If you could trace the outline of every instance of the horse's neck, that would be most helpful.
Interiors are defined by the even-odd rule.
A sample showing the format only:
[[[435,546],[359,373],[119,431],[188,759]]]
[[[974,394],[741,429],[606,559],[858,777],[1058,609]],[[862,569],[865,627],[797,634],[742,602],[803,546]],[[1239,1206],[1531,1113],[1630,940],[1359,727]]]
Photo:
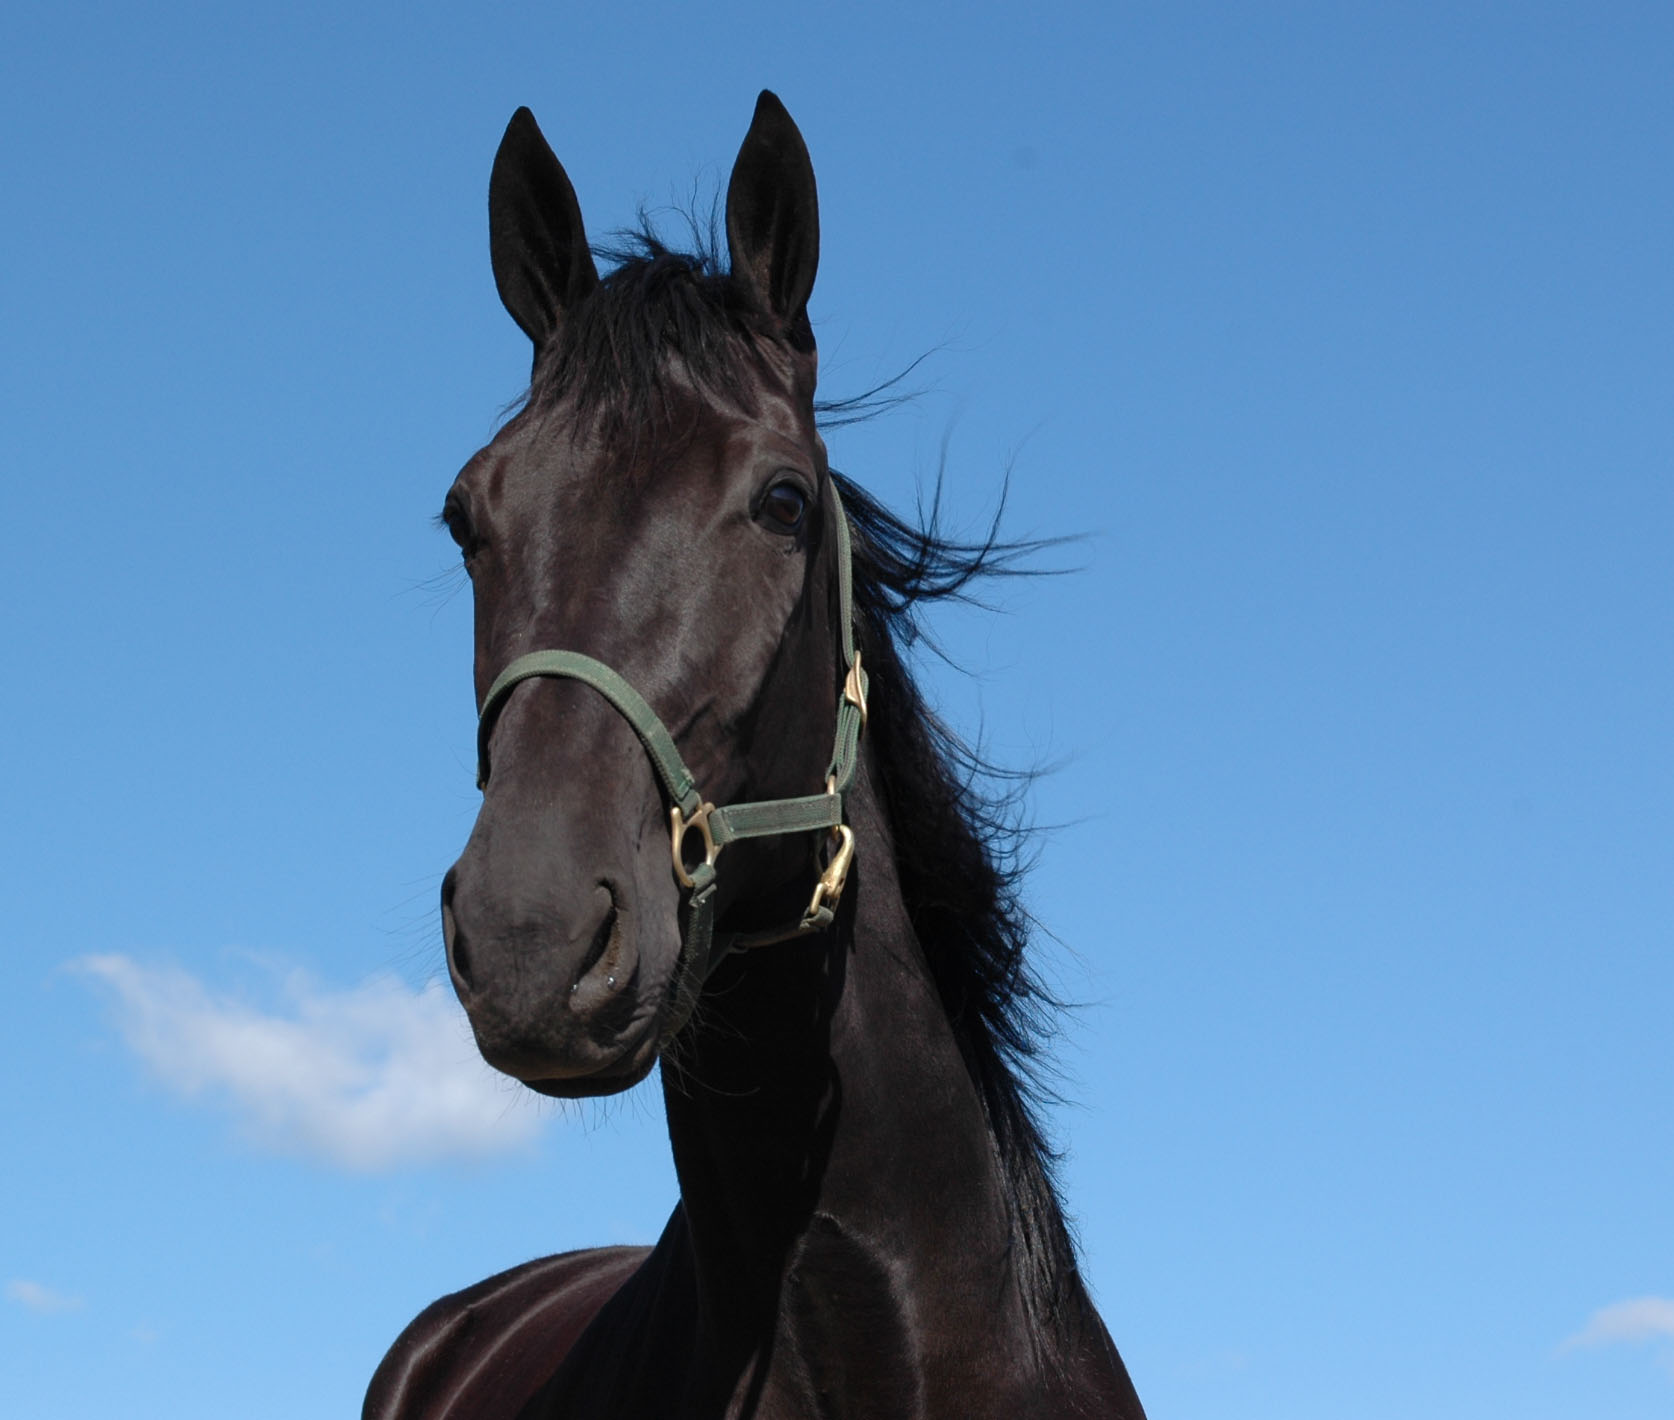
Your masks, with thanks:
[[[767,1363],[762,1348],[790,1350],[803,1375],[818,1368],[812,1356],[868,1356],[865,1384],[924,1383],[941,1366],[968,1380],[985,1344],[1013,1357],[1032,1349],[1009,1262],[1011,1227],[999,1161],[979,1100],[903,909],[887,826],[864,773],[850,804],[858,851],[844,914],[831,937],[759,950],[727,965],[709,994],[689,1058],[664,1068],[670,1127],[696,1272],[703,1339],[747,1371]]]

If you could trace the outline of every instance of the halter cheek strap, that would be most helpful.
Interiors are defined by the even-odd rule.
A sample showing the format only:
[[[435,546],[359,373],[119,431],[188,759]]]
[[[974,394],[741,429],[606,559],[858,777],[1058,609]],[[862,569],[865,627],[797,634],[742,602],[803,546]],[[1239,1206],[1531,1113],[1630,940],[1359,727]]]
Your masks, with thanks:
[[[834,480],[826,481],[837,542],[839,621],[844,674],[838,705],[835,743],[823,794],[716,806],[704,799],[665,725],[635,688],[608,665],[584,654],[563,650],[541,650],[515,658],[492,683],[479,714],[477,785],[484,789],[490,773],[489,744],[495,720],[511,691],[525,680],[540,677],[574,679],[592,687],[624,717],[644,747],[670,804],[672,870],[687,896],[682,912],[682,959],[672,1022],[664,1031],[665,1042],[685,1023],[709,974],[729,952],[780,942],[824,929],[832,923],[854,855],[854,834],[845,821],[846,799],[856,774],[860,736],[867,717],[868,680],[854,644],[851,537]],[[714,935],[714,908],[719,854],[735,840],[823,830],[832,834],[832,853],[801,919],[787,927],[758,933]],[[703,850],[701,860],[686,852],[695,832]]]

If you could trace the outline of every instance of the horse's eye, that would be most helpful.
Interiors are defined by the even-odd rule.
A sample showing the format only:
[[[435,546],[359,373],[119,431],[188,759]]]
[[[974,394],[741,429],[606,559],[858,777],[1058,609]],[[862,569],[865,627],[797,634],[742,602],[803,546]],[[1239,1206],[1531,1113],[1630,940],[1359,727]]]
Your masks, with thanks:
[[[467,565],[481,544],[462,506],[457,502],[450,499],[444,507],[440,520],[460,549],[463,558]]]
[[[774,532],[794,533],[800,529],[806,513],[808,504],[807,496],[797,484],[787,481],[781,481],[770,488],[762,500],[758,514]]]

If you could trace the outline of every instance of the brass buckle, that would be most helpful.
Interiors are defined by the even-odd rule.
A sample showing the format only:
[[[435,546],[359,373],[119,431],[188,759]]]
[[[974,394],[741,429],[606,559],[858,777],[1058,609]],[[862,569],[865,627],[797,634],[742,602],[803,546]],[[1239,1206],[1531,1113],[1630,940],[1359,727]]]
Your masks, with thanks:
[[[685,866],[683,848],[686,834],[695,827],[701,834],[704,847],[704,864],[712,867],[718,858],[720,847],[714,840],[709,824],[709,816],[716,810],[712,802],[703,802],[688,821],[678,804],[671,808],[671,844],[674,872],[682,887],[693,887],[697,884]]]
[[[845,824],[838,824],[831,831],[838,845],[831,859],[821,874],[803,919],[803,926],[810,926],[823,906],[835,911],[840,901],[854,855],[855,836],[851,828]]]
[[[848,670],[843,687],[843,698],[845,702],[854,706],[860,711],[862,731],[866,727],[868,715],[867,699],[861,676],[861,657],[858,649]]]

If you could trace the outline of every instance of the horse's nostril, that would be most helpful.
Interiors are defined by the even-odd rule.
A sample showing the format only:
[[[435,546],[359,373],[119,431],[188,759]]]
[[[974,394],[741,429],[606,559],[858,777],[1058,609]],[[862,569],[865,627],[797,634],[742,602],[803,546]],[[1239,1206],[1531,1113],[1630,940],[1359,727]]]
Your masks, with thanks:
[[[594,933],[571,988],[572,994],[582,982],[601,961],[611,947],[618,927],[618,911],[614,897],[607,886],[601,884],[600,889],[607,895],[607,907],[604,915]],[[610,987],[616,984],[614,978],[610,982]]]
[[[448,894],[444,899],[442,911],[445,950],[451,971],[457,985],[467,991],[474,989],[471,960],[464,934],[459,930]]]
[[[599,884],[598,896],[603,898],[601,915],[570,986],[569,1006],[576,1020],[585,1022],[589,1032],[602,1037],[621,1031],[633,1010],[639,973],[637,958],[627,925],[628,918],[620,911],[614,894],[606,884]]]

